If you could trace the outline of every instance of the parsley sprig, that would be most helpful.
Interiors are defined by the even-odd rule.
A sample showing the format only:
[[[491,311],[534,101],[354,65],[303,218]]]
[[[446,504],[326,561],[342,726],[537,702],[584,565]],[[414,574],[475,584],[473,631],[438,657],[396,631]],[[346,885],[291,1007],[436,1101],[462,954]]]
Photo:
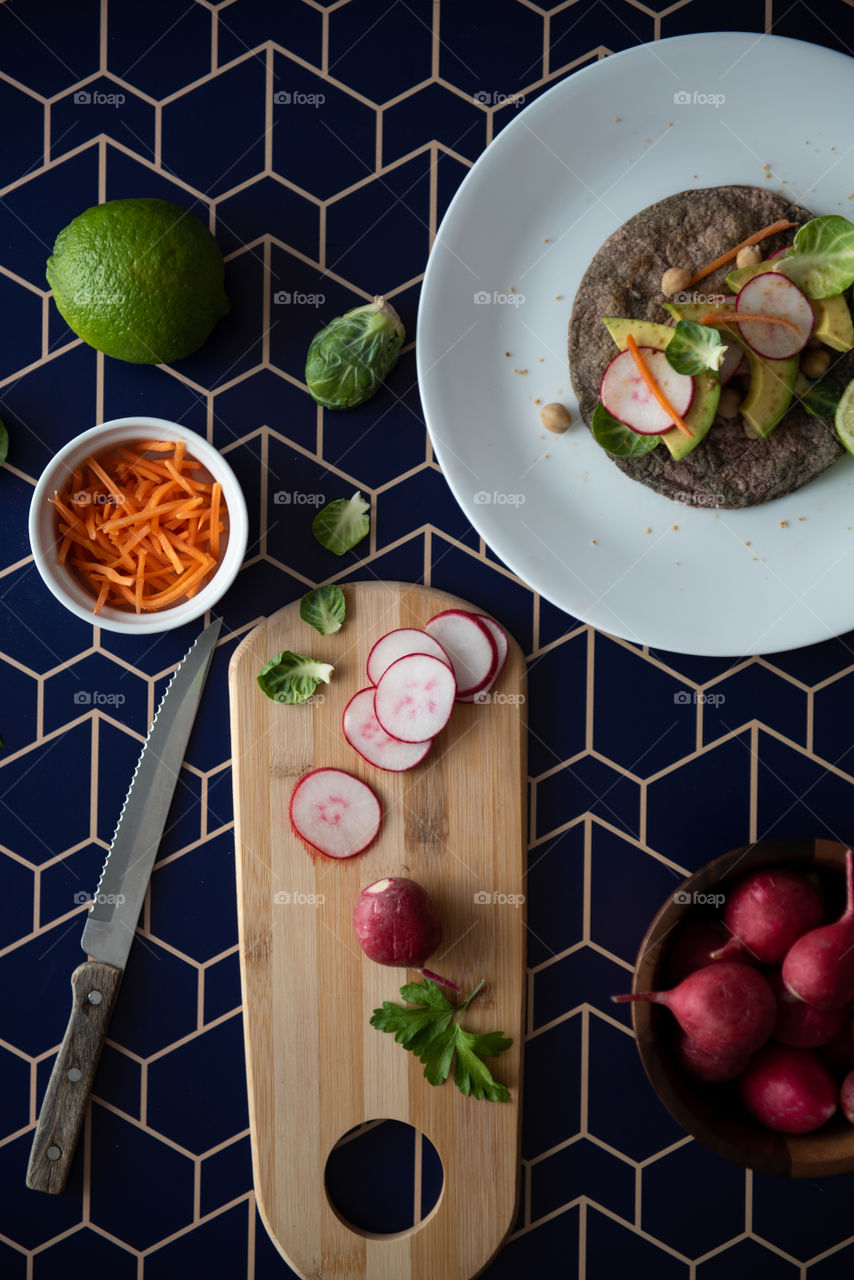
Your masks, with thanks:
[[[479,1100],[509,1102],[509,1092],[505,1084],[495,1081],[480,1057],[496,1057],[513,1044],[500,1030],[479,1035],[465,1031],[460,1023],[461,1015],[484,985],[483,979],[466,999],[458,1005],[451,1002],[436,982],[426,978],[422,983],[409,983],[400,988],[400,994],[411,1008],[405,1008],[388,1001],[374,1011],[370,1021],[372,1026],[380,1030],[394,1033],[396,1042],[415,1054],[425,1066],[424,1076],[432,1086],[442,1084],[447,1078],[454,1062],[454,1082],[465,1096],[472,1094]]]

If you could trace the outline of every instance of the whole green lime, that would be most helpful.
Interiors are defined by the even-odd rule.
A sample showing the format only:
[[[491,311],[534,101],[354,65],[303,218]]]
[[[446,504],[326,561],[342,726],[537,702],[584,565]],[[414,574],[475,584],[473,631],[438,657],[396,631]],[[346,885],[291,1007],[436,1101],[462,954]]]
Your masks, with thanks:
[[[202,345],[218,320],[228,312],[222,252],[206,226],[187,210],[167,201],[150,198],[131,198],[105,202],[87,209],[60,231],[45,270],[58,310],[72,330],[87,343],[113,357],[135,363],[170,363],[185,357]]]

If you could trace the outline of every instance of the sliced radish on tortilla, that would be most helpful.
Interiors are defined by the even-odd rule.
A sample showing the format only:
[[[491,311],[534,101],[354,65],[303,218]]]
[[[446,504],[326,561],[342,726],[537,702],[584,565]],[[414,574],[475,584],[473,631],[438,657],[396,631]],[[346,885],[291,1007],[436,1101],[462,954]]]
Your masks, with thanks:
[[[384,635],[374,645],[369,654],[367,661],[367,676],[372,684],[376,685],[382,675],[389,666],[400,658],[415,653],[423,653],[433,656],[451,666],[450,658],[437,640],[422,630],[414,628],[399,628]]]
[[[440,643],[450,658],[456,679],[458,696],[462,696],[479,691],[493,678],[498,666],[498,648],[491,632],[476,614],[457,609],[450,609],[437,614],[425,624],[425,631]]]
[[[432,656],[423,654],[411,654],[397,660],[384,673],[374,690],[374,709],[377,720],[386,733],[404,743],[422,743],[433,738],[444,728],[452,712],[457,689],[453,672],[446,663]]]
[[[494,620],[483,614],[473,614],[487,627],[495,642],[498,655],[498,661],[497,668],[487,684],[480,690],[476,692],[458,696],[457,701],[467,703],[487,701],[486,696],[494,686],[505,664],[508,652],[508,642],[506,633]]]
[[[674,425],[673,420],[660,405],[644,382],[630,352],[626,351],[615,357],[606,368],[600,387],[600,398],[606,410],[615,418],[639,434],[662,434]],[[640,352],[649,372],[672,406],[673,410],[683,418],[690,407],[694,392],[694,383],[690,376],[677,373],[668,363],[664,352],[650,347],[640,347]]]
[[[814,325],[813,308],[804,293],[785,276],[769,271],[755,276],[743,286],[736,298],[736,313],[759,314],[778,317],[787,323],[776,323],[760,321],[745,321],[739,325],[739,332],[752,349],[760,355],[774,359],[786,359],[802,351],[807,342]]]
[[[343,859],[357,855],[367,849],[379,832],[382,816],[380,804],[371,788],[349,773],[333,768],[319,768],[304,776],[295,786],[290,803],[290,819],[297,834],[310,845],[328,857]]]
[[[789,249],[793,248],[793,244],[789,244],[769,255],[766,261],[771,261],[785,255]]]
[[[743,349],[731,340],[726,348],[725,354],[719,370],[720,382],[723,388],[740,370],[746,358]]]
[[[422,743],[407,743],[392,737],[383,729],[376,718],[374,709],[375,687],[371,685],[355,694],[348,703],[343,713],[342,724],[344,735],[352,747],[369,763],[388,771],[403,771],[413,768],[425,758],[432,744],[431,738]]]

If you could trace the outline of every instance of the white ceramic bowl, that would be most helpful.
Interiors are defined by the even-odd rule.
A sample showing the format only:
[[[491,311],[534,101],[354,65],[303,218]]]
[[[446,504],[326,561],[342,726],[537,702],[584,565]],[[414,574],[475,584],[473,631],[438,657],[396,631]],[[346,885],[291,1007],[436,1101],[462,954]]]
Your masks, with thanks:
[[[108,630],[130,634],[152,633],[173,629],[197,618],[219,601],[235,579],[245,554],[248,536],[248,518],[245,500],[236,476],[223,456],[201,436],[183,426],[159,418],[138,416],[112,420],[78,435],[61,448],[43,472],[35,488],[29,512],[29,537],[36,567],[51,593],[77,617]],[[49,499],[67,486],[74,470],[90,455],[98,457],[117,447],[147,439],[184,441],[188,455],[202,463],[210,475],[200,477],[221,483],[228,520],[218,568],[208,584],[193,597],[158,611],[136,613],[105,605],[97,616],[93,614],[94,598],[73,570],[59,563],[56,511]]]

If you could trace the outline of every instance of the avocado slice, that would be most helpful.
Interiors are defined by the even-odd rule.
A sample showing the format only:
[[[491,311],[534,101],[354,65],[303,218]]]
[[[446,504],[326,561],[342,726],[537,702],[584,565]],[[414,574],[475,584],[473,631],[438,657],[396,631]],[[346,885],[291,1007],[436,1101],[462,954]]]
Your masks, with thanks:
[[[675,461],[683,459],[698,445],[710,428],[715,416],[720,395],[720,380],[716,373],[705,371],[698,375],[694,375],[694,397],[684,420],[693,434],[690,438],[674,426],[661,437]],[[620,350],[626,350],[628,333],[633,335],[638,345],[664,351],[673,335],[673,327],[648,321],[639,321],[616,317],[605,317],[604,322],[611,336]]]
[[[848,305],[843,294],[838,294],[822,299],[811,299],[815,320],[813,336],[834,350],[845,352],[854,348],[854,327]],[[735,270],[727,275],[727,285],[735,294],[746,282],[762,272],[774,269],[773,263],[765,261],[754,266]]]
[[[758,436],[767,437],[780,421],[790,405],[799,368],[798,356],[794,356],[784,360],[774,360],[763,357],[754,352],[736,331],[735,326],[725,326],[722,331],[728,339],[742,347],[748,359],[750,378],[748,391],[740,410],[742,416]],[[714,311],[724,313],[733,311],[733,304],[665,303],[665,307],[675,318],[698,322],[701,315]]]

